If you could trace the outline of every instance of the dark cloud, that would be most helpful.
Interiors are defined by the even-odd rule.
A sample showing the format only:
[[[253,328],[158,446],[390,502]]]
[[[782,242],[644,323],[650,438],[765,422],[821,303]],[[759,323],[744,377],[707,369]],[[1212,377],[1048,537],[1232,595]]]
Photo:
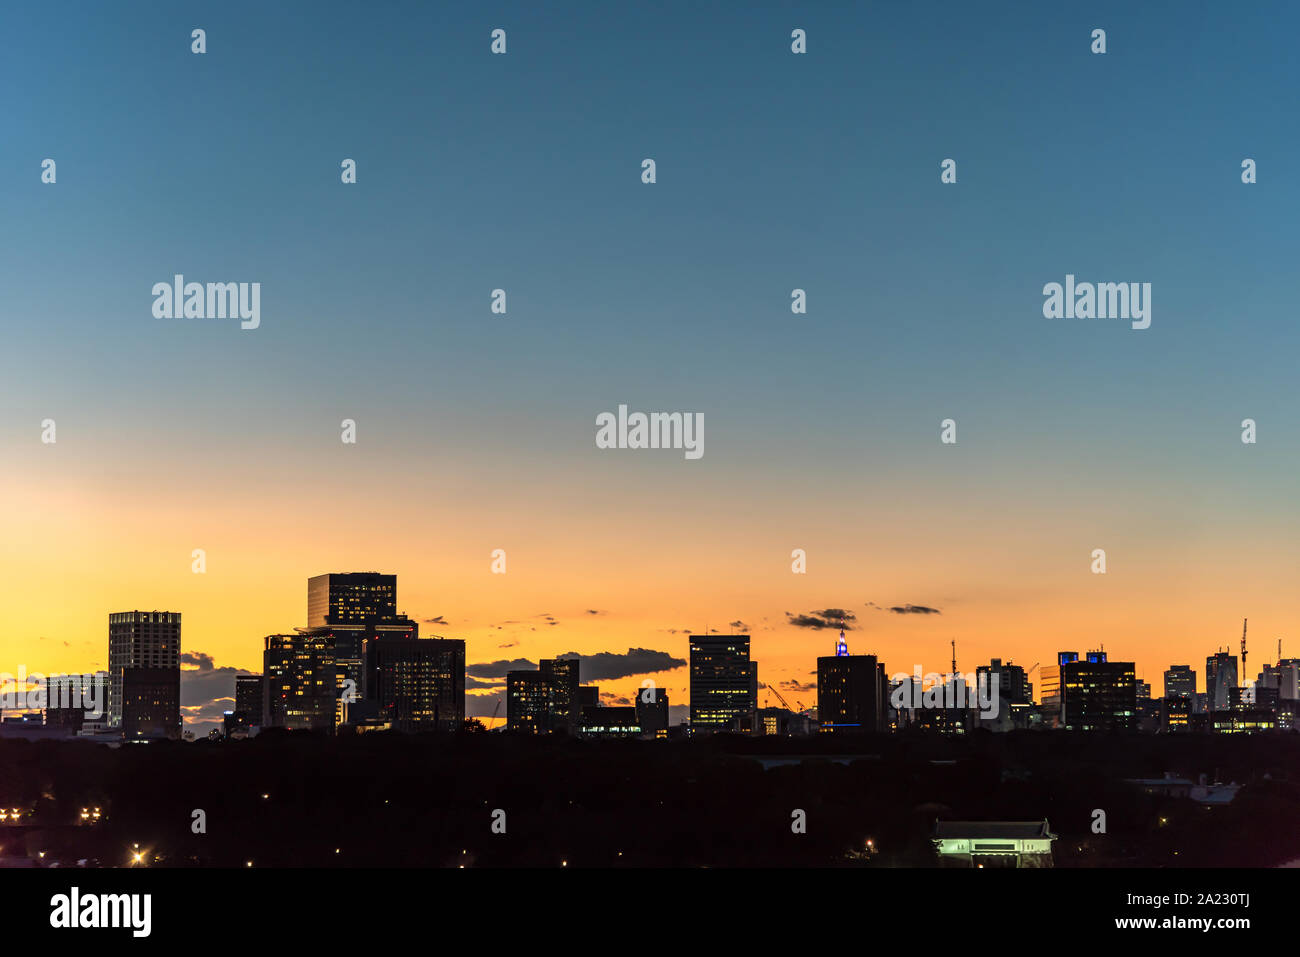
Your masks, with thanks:
[[[244,669],[216,665],[212,656],[201,652],[184,652],[178,657],[183,666],[180,673],[180,705],[187,726],[201,725],[221,720],[223,712],[234,708],[235,676],[255,673]],[[195,726],[196,731],[204,730]]]
[[[737,620],[729,623],[729,627],[738,633],[747,633],[750,629],[748,625],[742,621]]]
[[[816,690],[817,686],[816,682],[803,683],[793,680],[787,680],[780,682],[779,687],[783,690],[797,692],[810,692]]]
[[[234,710],[234,698],[218,698],[200,705],[182,706],[181,710],[187,725],[212,723],[223,721],[225,711]]]
[[[796,627],[819,630],[826,628],[853,630],[852,623],[856,621],[856,614],[841,608],[827,608],[822,610],[814,610],[807,613],[796,615],[786,612],[788,623]]]
[[[578,658],[580,662],[580,673],[583,681],[612,680],[636,675],[667,671],[687,665],[687,660],[673,656],[666,652],[640,648],[629,648],[625,654],[602,652],[592,655],[581,655],[575,652],[570,652],[557,656],[563,658]]]
[[[505,702],[505,691],[500,691],[495,693],[485,694],[466,694],[466,718],[492,719],[495,711],[498,720],[493,725],[493,729],[501,727],[504,722]]]
[[[611,693],[601,692],[599,696],[602,701],[608,706],[631,706],[633,702],[626,697]]]
[[[499,660],[491,662],[466,665],[466,675],[482,679],[504,679],[508,671],[519,670],[536,670],[538,666],[536,662],[525,659]]]
[[[902,606],[890,606],[889,611],[895,614],[915,614],[928,615],[941,613],[938,609],[926,606],[907,604]]]
[[[214,660],[211,655],[195,652],[183,652],[178,656],[179,663],[183,671],[187,665],[200,671],[209,671],[213,670],[214,664]]]
[[[587,614],[592,615],[600,615],[604,613],[604,612],[594,609],[587,609]]]
[[[422,619],[422,622],[428,624],[435,624],[444,625],[449,624],[441,614],[435,617]]]
[[[465,679],[465,686],[466,690],[475,690],[479,689],[496,690],[500,690],[503,686],[504,679],[497,679],[483,680],[467,675]]]

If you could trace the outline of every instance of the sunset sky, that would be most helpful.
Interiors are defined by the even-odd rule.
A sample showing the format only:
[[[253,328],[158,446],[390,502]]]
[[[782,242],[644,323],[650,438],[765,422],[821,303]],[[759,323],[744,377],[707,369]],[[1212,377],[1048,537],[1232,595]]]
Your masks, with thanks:
[[[524,3],[453,12],[431,4],[316,4],[308,16],[250,2],[206,6],[156,2],[101,9],[97,29],[68,30],[56,4],[0,11],[0,286],[0,579],[5,585],[0,671],[66,672],[106,666],[108,613],[139,608],[183,613],[183,651],[208,658],[213,673],[182,702],[216,715],[231,669],[261,670],[262,637],[305,624],[308,576],[369,569],[398,575],[399,605],[428,634],[466,639],[471,676],[491,662],[646,649],[685,660],[692,631],[749,632],[762,680],[813,706],[816,656],[833,653],[836,631],[796,623],[827,608],[850,611],[849,650],[880,655],[889,672],[946,670],[954,638],[962,671],[997,656],[1026,666],[1102,645],[1160,691],[1165,666],[1190,663],[1204,688],[1204,658],[1251,626],[1250,679],[1277,651],[1300,658],[1296,269],[1300,180],[1295,7],[975,5],[944,18],[910,4],[863,4],[839,10],[580,4],[571,18]],[[195,282],[260,281],[261,328],[245,332],[232,320],[155,320],[150,288],[179,272]],[[1044,319],[1042,287],[1071,273],[1081,280],[1151,282],[1153,323]],[[703,413],[705,454],[597,449],[595,416],[618,408]],[[677,706],[687,704],[685,667],[652,675]],[[629,695],[645,674],[596,682],[613,695]],[[508,30],[508,54],[488,53],[492,28]],[[484,688],[468,712],[490,716],[496,698]],[[808,315],[790,314],[793,288],[808,290]],[[1093,27],[1107,29],[1108,53],[1088,52]],[[793,28],[808,30],[808,54],[789,52]],[[939,443],[942,419],[957,420],[957,445]],[[489,294],[507,290],[508,315],[491,315]],[[958,183],[940,184],[940,162],[957,159]],[[192,28],[207,29],[207,54],[190,53]],[[358,444],[339,442],[342,419],[357,420]],[[1241,184],[1242,158],[1257,160],[1259,182]],[[342,159],[358,161],[357,184],[340,183]],[[1241,443],[1242,419],[1258,422],[1258,444]],[[1106,549],[1108,574],[1090,573],[1094,548]],[[794,548],[807,550],[807,575],[790,572]],[[57,160],[57,184],[40,182],[44,158]],[[207,550],[207,574],[190,572],[194,548]],[[640,182],[644,157],[656,159],[658,182]],[[507,550],[507,574],[490,573],[495,548]],[[44,418],[57,421],[57,443],[40,442]]]

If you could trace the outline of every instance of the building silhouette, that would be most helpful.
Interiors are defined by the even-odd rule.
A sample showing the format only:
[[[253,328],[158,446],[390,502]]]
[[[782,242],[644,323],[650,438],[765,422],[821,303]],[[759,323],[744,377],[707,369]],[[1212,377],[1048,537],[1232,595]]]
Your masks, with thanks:
[[[388,620],[398,617],[396,605],[396,576],[374,572],[330,573],[308,578],[308,610],[307,627],[312,628],[333,625],[354,625],[376,620]]]
[[[237,675],[235,679],[235,725],[242,727],[261,727],[267,724],[267,718],[265,713],[266,697],[266,682],[263,675]]]
[[[379,636],[367,639],[364,647],[365,667],[365,698],[374,705],[378,720],[397,730],[412,732],[459,729],[465,718],[465,641],[456,639],[410,638]]]
[[[1189,665],[1171,665],[1164,673],[1164,692],[1163,697],[1167,698],[1177,695],[1192,697],[1196,694],[1196,673]]]
[[[1138,720],[1137,685],[1134,662],[1109,662],[1105,652],[1089,652],[1086,659],[1061,664],[1061,690],[1062,726],[1071,730],[1099,731],[1136,730]]]
[[[1043,722],[1047,727],[1058,727],[1062,721],[1062,669],[1068,664],[1079,661],[1077,652],[1057,652],[1057,664],[1044,666],[1041,671],[1040,686],[1040,700]]]
[[[847,732],[872,733],[885,730],[887,725],[889,684],[883,664],[873,655],[849,655],[842,634],[834,655],[819,657],[817,663],[818,718],[822,732]]]
[[[666,737],[669,725],[669,697],[666,689],[655,687],[642,687],[636,692],[635,705],[638,722],[645,734]]]
[[[266,680],[266,710],[270,726],[300,730],[333,730],[337,720],[343,688],[340,670],[336,667],[333,639],[328,633],[306,629],[291,633],[266,636],[262,670]]]
[[[750,661],[750,639],[748,635],[691,635],[690,640],[690,727],[692,733],[751,729],[753,717],[757,709],[757,663]]]
[[[580,683],[580,658],[542,659],[536,671],[511,670],[506,677],[507,728],[526,733],[559,733],[578,734],[583,722],[583,701],[595,699],[598,704],[598,687],[584,692]]]
[[[179,699],[179,669],[167,667],[129,667],[122,670],[122,715],[121,730],[124,739],[128,741],[151,738],[178,738],[182,732]]]
[[[977,687],[982,680],[989,689],[993,688],[992,679],[996,676],[999,700],[1006,703],[1028,704],[1033,702],[1033,687],[1024,669],[1009,662],[1004,663],[998,658],[993,658],[989,665],[981,665],[976,668]]]
[[[1226,651],[1221,651],[1207,658],[1206,667],[1206,677],[1207,711],[1226,711],[1231,707],[1230,689],[1238,687],[1238,662],[1237,657]]]
[[[176,612],[135,610],[110,614],[108,668],[109,684],[108,723],[111,728],[122,728],[126,720],[124,691],[125,672],[134,669],[151,669],[150,675],[136,675],[132,685],[132,705],[137,709],[131,716],[130,724],[134,732],[146,727],[161,729],[159,733],[179,735],[181,728],[179,701],[181,630],[181,614]]]

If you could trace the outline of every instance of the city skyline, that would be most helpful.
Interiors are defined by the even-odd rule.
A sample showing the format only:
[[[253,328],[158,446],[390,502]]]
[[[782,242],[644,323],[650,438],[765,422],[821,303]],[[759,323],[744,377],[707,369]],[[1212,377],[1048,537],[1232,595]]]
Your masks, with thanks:
[[[658,649],[630,646],[624,651],[575,652],[571,649],[533,658],[519,655],[482,661],[474,656],[472,643],[453,633],[443,615],[440,620],[413,618],[422,638],[451,638],[466,642],[465,717],[471,718],[505,717],[507,673],[537,669],[545,659],[585,658],[597,666],[595,676],[585,678],[586,683],[600,685],[600,704],[631,705],[646,678],[671,697],[673,723],[690,723],[690,639],[705,636],[744,638],[747,650],[753,639],[752,631],[710,629],[671,635]],[[758,707],[773,705],[769,684],[776,683],[775,699],[805,697],[816,701],[818,658],[841,654],[840,639],[847,631],[848,655],[869,656],[881,662],[886,678],[920,672],[945,678],[952,674],[950,662],[910,662],[897,666],[866,644],[866,633],[852,634],[856,617],[846,609],[815,609],[820,617],[796,627],[811,631],[808,666],[797,687],[778,677],[774,682],[765,672],[762,658],[755,653],[752,659],[758,667]],[[258,640],[258,660],[254,668],[235,668],[212,660],[211,656],[182,642],[180,653],[182,716],[186,727],[201,732],[220,725],[224,713],[233,709],[237,675],[263,675],[263,642],[278,635],[270,630]],[[1196,691],[1206,695],[1210,681],[1205,659],[1225,654],[1233,665],[1230,682],[1219,689],[1217,707],[1227,708],[1227,687],[1249,687],[1277,655],[1256,643],[1251,674],[1240,667],[1240,645],[1226,642],[1201,654],[1193,652],[1181,659],[1168,662],[1150,676],[1135,662],[1136,680],[1148,684],[1152,697],[1163,697],[1165,671],[1180,666],[1190,667]],[[325,614],[325,598],[313,598],[313,587],[334,577],[380,577],[392,580],[386,606],[398,622],[406,620],[396,574],[353,571],[314,574],[303,579],[308,587],[300,624],[281,630],[286,635],[326,624]],[[996,659],[1024,670],[1033,690],[1033,702],[1042,701],[1041,667],[1055,664],[1063,645],[1041,655],[1032,663],[995,653],[983,659],[960,657],[956,674],[969,676]],[[202,679],[208,689],[229,684],[228,693],[216,693],[196,705],[193,687],[187,688],[187,680]],[[878,610],[884,614],[934,616],[940,612],[930,607],[897,606]],[[27,666],[26,672],[47,675],[88,674],[107,669],[95,665],[63,671]],[[563,626],[554,616],[546,615],[522,626],[531,630],[549,627],[563,634]],[[1107,653],[1112,661],[1135,659],[1112,645]],[[656,660],[656,665],[624,675],[638,661]],[[679,641],[686,643],[679,664],[673,650]],[[1086,651],[1105,650],[1102,645],[1076,646]],[[121,610],[109,614],[110,623],[121,615]],[[728,625],[745,625],[739,619]]]
[[[0,204],[19,229],[0,239],[7,346],[2,352],[0,575],[13,595],[0,636],[0,665],[72,672],[103,666],[102,618],[116,608],[179,608],[187,615],[186,649],[215,668],[258,670],[261,637],[302,625],[300,577],[333,568],[384,568],[404,580],[403,612],[467,640],[473,663],[648,649],[685,659],[687,634],[744,623],[767,680],[805,685],[828,632],[798,625],[830,607],[852,612],[849,645],[905,669],[945,670],[954,638],[962,662],[1044,662],[1060,648],[1112,648],[1155,685],[1169,663],[1199,663],[1250,621],[1260,649],[1300,652],[1300,606],[1291,597],[1300,554],[1300,422],[1295,415],[1291,294],[1299,132],[1284,122],[1299,68],[1287,45],[1298,10],[1099,4],[1085,12],[1024,3],[923,17],[910,8],[658,12],[578,3],[563,25],[526,3],[499,8],[510,51],[497,57],[478,11],[400,5],[361,16],[339,1],[299,11],[236,2],[200,12],[144,0],[114,13],[90,10],[73,36],[57,13],[39,8],[0,11],[0,34],[16,38],[0,70],[13,90],[41,75],[0,132]],[[597,417],[620,407],[693,411],[707,419],[705,454],[598,447]],[[1149,284],[1149,327],[1045,317],[1043,288],[1069,277]],[[260,283],[260,324],[158,318],[151,289],[176,277]],[[808,53],[791,53],[792,28],[807,31]],[[791,289],[807,291],[807,313],[791,313]],[[508,574],[489,572],[494,549],[508,554]],[[1097,25],[1109,31],[1106,54],[1090,50]],[[203,27],[208,50],[191,53],[190,30]],[[509,292],[508,313],[491,312],[495,289]],[[44,159],[57,160],[58,182],[41,182]],[[807,574],[790,572],[793,550],[807,553]],[[1243,157],[1259,163],[1256,182],[1242,182]],[[1107,574],[1092,574],[1093,550],[1106,550]],[[644,158],[657,160],[657,182],[641,182]],[[1240,441],[1244,419],[1258,423],[1257,443]],[[343,160],[357,161],[356,183],[340,182]],[[206,574],[191,573],[193,549],[205,550]],[[339,442],[344,420],[356,423],[356,444]],[[608,686],[624,696],[642,674]]]

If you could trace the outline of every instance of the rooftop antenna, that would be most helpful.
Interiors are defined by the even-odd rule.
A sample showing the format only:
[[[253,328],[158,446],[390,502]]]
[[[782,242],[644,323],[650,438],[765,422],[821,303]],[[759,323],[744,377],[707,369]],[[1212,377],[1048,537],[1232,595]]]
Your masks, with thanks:
[[[952,673],[955,677],[957,673],[957,665],[955,647],[955,640],[951,640],[952,652]]]

